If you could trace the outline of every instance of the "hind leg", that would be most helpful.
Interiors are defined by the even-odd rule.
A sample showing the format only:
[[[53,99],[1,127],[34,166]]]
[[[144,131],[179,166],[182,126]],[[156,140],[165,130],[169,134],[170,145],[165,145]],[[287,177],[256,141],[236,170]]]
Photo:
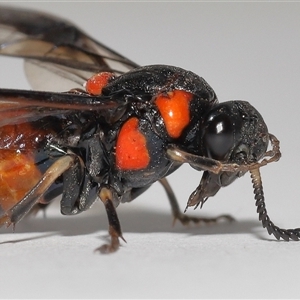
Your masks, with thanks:
[[[42,201],[42,197],[47,190],[55,181],[55,180],[73,165],[76,158],[76,156],[72,155],[65,155],[57,160],[50,166],[36,185],[26,195],[23,199],[7,211],[0,215],[0,226],[5,224],[9,227],[12,223],[13,227],[18,222],[37,204]]]

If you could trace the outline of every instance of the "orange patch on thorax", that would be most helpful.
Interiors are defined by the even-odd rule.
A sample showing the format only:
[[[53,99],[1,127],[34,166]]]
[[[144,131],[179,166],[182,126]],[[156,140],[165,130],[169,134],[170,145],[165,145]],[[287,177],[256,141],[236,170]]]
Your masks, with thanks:
[[[143,133],[139,131],[138,125],[139,121],[135,116],[125,122],[120,131],[119,134],[116,145],[116,165],[118,169],[125,170],[136,170],[146,168],[150,162],[150,158],[147,147],[146,138]]]
[[[181,134],[185,127],[189,124],[190,120],[190,110],[189,108],[190,102],[193,96],[191,93],[185,91],[179,90],[175,90],[166,94],[161,94],[156,98],[155,102],[163,119],[168,133],[170,137],[174,138],[178,138]]]

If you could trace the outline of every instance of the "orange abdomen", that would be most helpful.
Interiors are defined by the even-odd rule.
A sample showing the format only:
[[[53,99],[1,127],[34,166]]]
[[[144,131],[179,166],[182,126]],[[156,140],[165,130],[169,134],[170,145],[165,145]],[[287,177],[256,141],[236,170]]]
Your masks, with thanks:
[[[43,130],[34,128],[31,123],[23,123],[16,125],[8,125],[0,128],[0,214],[5,212],[24,198],[24,197],[36,184],[41,178],[41,173],[37,165],[36,159],[35,155],[40,143],[45,137],[45,133]]]
[[[38,168],[36,167],[32,153],[24,152],[18,152],[14,150],[0,150],[0,206],[4,212],[6,211],[19,202],[35,185],[41,177],[41,174]]]

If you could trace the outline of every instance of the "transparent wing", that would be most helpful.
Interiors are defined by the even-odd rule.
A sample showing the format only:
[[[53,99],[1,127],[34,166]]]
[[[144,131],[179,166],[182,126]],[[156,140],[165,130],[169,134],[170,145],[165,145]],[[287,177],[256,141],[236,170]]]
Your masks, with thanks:
[[[91,96],[87,94],[61,93],[51,92],[8,89],[0,89],[0,126],[12,125],[26,121],[33,121],[46,116],[52,116],[60,114],[67,114],[73,112],[91,112],[95,111],[105,117],[111,114],[113,115],[118,111],[122,110],[127,104],[122,97],[119,100],[117,97]]]
[[[118,76],[134,68],[138,67],[138,65],[93,39],[69,22],[59,18],[43,13],[27,10],[11,8],[0,6],[0,55],[20,57],[25,59],[25,69],[26,75],[32,87],[39,90],[64,91],[74,88],[81,87],[85,80],[95,73],[105,71],[115,72]]]

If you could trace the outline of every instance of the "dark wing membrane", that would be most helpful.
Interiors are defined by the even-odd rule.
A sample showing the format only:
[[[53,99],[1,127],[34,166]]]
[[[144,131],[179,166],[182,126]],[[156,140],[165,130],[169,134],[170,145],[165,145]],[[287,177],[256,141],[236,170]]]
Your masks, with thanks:
[[[109,97],[101,96],[91,96],[87,94],[61,93],[34,91],[7,89],[0,89],[0,126],[11,125],[24,122],[25,121],[33,121],[49,115],[52,116],[60,114],[65,114],[77,111],[79,112],[88,111],[96,111],[105,116],[105,115],[114,114],[117,110],[121,110],[128,104],[122,99],[113,99]]]
[[[105,71],[115,72],[118,75],[122,74],[138,66],[138,65],[93,39],[81,31],[69,22],[47,14],[28,10],[10,8],[0,6],[0,55],[20,57],[26,59],[26,66],[25,71],[30,83],[34,89],[65,91],[71,88],[76,88],[94,73]],[[44,79],[41,71],[43,69],[46,77],[50,73],[54,74],[60,78],[64,78],[72,84],[67,86],[60,87],[53,84],[53,78],[49,80]],[[35,72],[37,68],[40,72]]]

